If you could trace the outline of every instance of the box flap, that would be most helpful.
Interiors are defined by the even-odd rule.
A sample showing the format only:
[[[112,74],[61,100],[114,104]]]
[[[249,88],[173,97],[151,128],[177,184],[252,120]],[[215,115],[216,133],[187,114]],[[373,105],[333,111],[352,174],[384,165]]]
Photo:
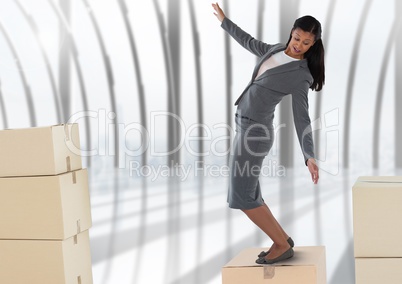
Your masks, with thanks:
[[[0,131],[24,131],[28,130],[45,129],[50,129],[54,127],[64,126],[65,124],[63,123],[59,123],[61,124],[57,124],[45,126],[34,126],[28,127],[10,128],[3,129]]]
[[[402,183],[402,176],[361,176],[357,179],[356,183],[360,182],[373,183]]]

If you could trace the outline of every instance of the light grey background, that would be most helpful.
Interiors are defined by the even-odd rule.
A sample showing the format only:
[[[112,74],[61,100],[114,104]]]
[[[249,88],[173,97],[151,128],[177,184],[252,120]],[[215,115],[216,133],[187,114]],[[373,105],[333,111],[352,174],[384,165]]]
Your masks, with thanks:
[[[210,1],[162,0],[158,1],[80,0],[53,1],[62,16],[67,16],[61,4],[70,4],[69,22],[61,23],[49,0],[21,1],[1,0],[0,21],[3,28],[0,38],[1,123],[4,128],[11,128],[49,125],[68,121],[79,123],[83,151],[93,149],[95,154],[84,160],[84,166],[89,167],[94,227],[91,231],[94,283],[220,283],[220,268],[243,248],[251,246],[269,247],[270,243],[240,212],[228,210],[226,204],[227,179],[225,175],[228,139],[234,101],[248,83],[256,58],[230,40],[231,73],[226,73],[225,34],[213,14]],[[294,18],[286,15],[313,15],[322,23],[326,54],[326,85],[321,93],[310,92],[310,115],[314,123],[316,143],[320,145],[318,158],[321,170],[320,184],[314,187],[304,166],[298,143],[293,143],[294,155],[290,166],[282,166],[279,159],[290,152],[283,150],[280,137],[266,160],[267,173],[261,180],[265,199],[298,245],[325,245],[327,250],[327,277],[330,284],[354,283],[352,227],[351,188],[358,175],[398,175],[398,131],[401,127],[397,114],[400,86],[397,60],[401,33],[396,16],[402,12],[397,0],[264,1],[263,18],[257,17],[262,0],[219,2],[229,17],[243,29],[269,43],[279,42],[283,31],[290,30]],[[68,32],[73,35],[87,98],[87,110],[83,103],[78,74],[71,56],[66,58],[63,51],[71,47]],[[54,93],[36,35],[41,39],[57,88],[56,95],[65,117],[58,119]],[[199,146],[191,137],[196,135],[202,113],[203,135],[211,135],[203,144],[206,155],[201,158],[194,155]],[[172,148],[182,137],[184,145],[172,157],[179,165],[169,168],[166,156],[158,156],[151,151],[160,153]],[[137,59],[133,57],[121,7],[123,1],[127,7],[127,19],[134,37]],[[181,124],[179,129],[168,125],[168,116],[163,113],[173,110]],[[24,7],[38,27],[35,34],[19,7]],[[195,56],[192,26],[196,29],[199,41],[199,57]],[[283,126],[278,110],[275,121],[278,135],[289,126]],[[109,81],[101,47],[102,43],[110,64]],[[373,154],[376,135],[379,139],[377,168]],[[119,155],[116,161],[115,132],[119,133]],[[143,86],[145,108],[141,106],[139,83]],[[205,162],[205,171],[201,172],[198,167],[200,159]],[[198,57],[200,69],[197,86],[196,62]],[[160,22],[167,29],[161,38]],[[35,111],[35,122],[29,114],[30,109]],[[167,44],[167,58],[163,48],[164,39]],[[227,75],[231,78],[230,89],[226,84]],[[188,176],[183,176],[183,169],[189,169]],[[32,96],[32,103],[27,102],[27,94]],[[197,95],[201,94],[202,104],[197,101]],[[95,24],[101,32],[97,38]],[[142,125],[148,133],[138,131]],[[195,13],[191,16],[191,2]],[[84,111],[89,118],[86,125]],[[148,174],[147,170],[161,171]],[[11,52],[13,47],[18,57]]]

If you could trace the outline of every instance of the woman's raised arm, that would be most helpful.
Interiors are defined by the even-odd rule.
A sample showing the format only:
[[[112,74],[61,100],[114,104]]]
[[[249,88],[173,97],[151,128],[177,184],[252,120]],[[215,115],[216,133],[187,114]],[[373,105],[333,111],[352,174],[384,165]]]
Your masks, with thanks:
[[[221,27],[227,32],[241,45],[255,55],[259,57],[263,56],[269,49],[272,45],[268,44],[256,39],[240,28],[229,19],[227,18],[222,10],[217,3],[211,5],[215,10],[214,14],[221,23]]]

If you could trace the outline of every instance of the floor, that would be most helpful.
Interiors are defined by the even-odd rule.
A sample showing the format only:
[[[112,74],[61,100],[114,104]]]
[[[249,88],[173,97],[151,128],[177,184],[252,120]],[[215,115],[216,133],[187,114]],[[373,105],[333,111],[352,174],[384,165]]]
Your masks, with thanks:
[[[222,266],[243,249],[247,247],[268,247],[271,243],[239,210],[228,210],[226,202],[227,177],[222,177],[196,175],[183,181],[178,177],[167,176],[156,179],[142,178],[132,175],[128,169],[111,169],[99,168],[90,170],[90,183],[93,226],[90,231],[94,283],[98,284],[155,283],[221,283],[220,272]],[[322,245],[326,247],[327,266],[327,279],[329,284],[343,284],[354,283],[354,262],[353,258],[351,188],[358,175],[345,170],[335,175],[322,172],[319,185],[312,185],[304,167],[296,170],[287,170],[285,177],[264,176],[261,180],[264,198],[279,221],[295,241],[296,246],[309,246]]]

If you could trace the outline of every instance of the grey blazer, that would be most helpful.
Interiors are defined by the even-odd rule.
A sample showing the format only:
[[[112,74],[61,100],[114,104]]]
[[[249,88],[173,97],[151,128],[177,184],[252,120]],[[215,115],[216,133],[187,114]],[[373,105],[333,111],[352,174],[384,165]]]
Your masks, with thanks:
[[[262,63],[273,54],[285,50],[286,46],[282,44],[271,45],[255,39],[236,25],[230,19],[225,18],[220,26],[226,31],[241,45],[259,58],[258,62],[254,69],[251,80],[235,103],[238,106],[237,113],[242,116],[247,117],[259,123],[269,126],[273,123],[275,107],[281,101],[284,96],[291,95],[292,99],[292,105],[295,127],[299,141],[305,160],[314,156],[314,148],[311,130],[311,124],[308,111],[308,92],[309,88],[313,82],[313,78],[309,70],[307,60],[305,59],[295,61],[267,70],[256,79],[255,78]]]

